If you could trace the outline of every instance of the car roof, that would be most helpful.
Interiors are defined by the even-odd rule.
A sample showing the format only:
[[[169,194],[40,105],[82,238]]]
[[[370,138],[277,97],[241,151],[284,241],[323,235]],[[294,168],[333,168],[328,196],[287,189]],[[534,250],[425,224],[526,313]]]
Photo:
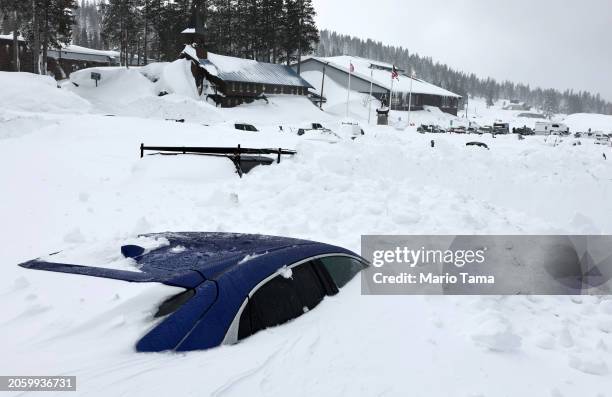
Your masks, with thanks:
[[[216,280],[229,273],[247,275],[247,284],[256,283],[273,273],[276,269],[270,268],[271,264],[290,264],[300,260],[315,256],[336,253],[358,256],[354,253],[341,247],[310,241],[284,237],[248,234],[190,232],[165,232],[167,233],[147,234],[142,237],[163,238],[168,240],[168,244],[133,258],[137,263],[139,272],[88,266],[84,264],[73,264],[49,262],[38,259],[20,264],[24,268],[76,274],[134,282],[157,282],[187,288],[194,288],[206,280]]]

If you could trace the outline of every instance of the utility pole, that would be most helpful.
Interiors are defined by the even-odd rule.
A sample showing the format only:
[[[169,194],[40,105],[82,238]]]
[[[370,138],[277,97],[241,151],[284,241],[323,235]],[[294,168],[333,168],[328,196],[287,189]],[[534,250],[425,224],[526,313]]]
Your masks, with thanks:
[[[19,28],[18,13],[16,9],[13,12],[14,21],[13,28],[13,63],[14,71],[19,72],[20,70],[19,47],[19,37],[18,26]]]
[[[322,110],[323,99],[324,91],[324,86],[326,73],[326,69],[327,63],[324,63],[323,66],[323,73],[321,86],[320,99],[320,109]]]
[[[349,59],[349,67],[348,84],[347,95],[346,112],[346,116],[348,119],[349,115],[349,107],[350,99],[351,83],[352,71],[353,67],[352,63],[352,59]]]
[[[415,73],[413,69],[411,70],[410,81],[409,101],[408,109],[408,126],[410,126],[411,116],[411,101],[413,84],[413,80],[415,76]]]
[[[299,21],[298,42],[298,59],[297,74],[301,76],[301,68],[302,46],[302,36],[303,14],[303,0],[300,0],[298,4],[299,8]]]
[[[373,69],[370,65],[371,73],[371,80],[369,101],[368,114],[368,124],[372,123],[371,122],[371,107],[372,103],[373,85]]]

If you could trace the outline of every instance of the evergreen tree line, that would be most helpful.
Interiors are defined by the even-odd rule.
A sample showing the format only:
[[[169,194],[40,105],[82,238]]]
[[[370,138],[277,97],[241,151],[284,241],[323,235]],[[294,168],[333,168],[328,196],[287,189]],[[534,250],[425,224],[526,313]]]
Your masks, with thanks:
[[[608,102],[601,98],[600,94],[594,94],[584,91],[577,92],[568,90],[562,92],[552,89],[533,88],[528,85],[507,81],[501,82],[491,78],[482,79],[475,75],[455,70],[446,65],[434,61],[429,57],[421,57],[405,48],[386,45],[370,39],[366,40],[341,34],[323,29],[320,33],[320,40],[316,50],[318,56],[326,56],[348,55],[366,58],[394,64],[408,73],[413,69],[417,77],[461,95],[464,99],[468,97],[485,97],[490,104],[499,99],[520,100],[549,114],[556,113],[593,113],[612,114],[612,103]]]
[[[175,60],[185,44],[186,38],[180,34],[185,28],[197,28],[204,33],[204,44],[207,50],[216,53],[276,63],[283,62],[294,62],[302,56],[313,52],[318,42],[319,32],[314,21],[315,11],[311,0],[80,0],[80,4],[75,0],[0,0],[0,31],[5,32],[17,31],[26,37],[31,48],[37,36],[44,44],[44,49],[71,42],[75,44],[96,49],[114,49],[120,51],[122,65],[141,65],[153,61],[170,61]],[[31,28],[33,24],[42,25],[39,29]],[[47,65],[41,65],[41,70],[45,70]],[[41,59],[46,60],[41,51]]]
[[[27,68],[37,73],[47,74],[47,50],[54,48],[58,48],[63,44],[71,43],[72,37],[72,28],[75,22],[74,11],[77,7],[76,0],[0,0],[0,32],[5,33],[13,32],[13,38],[15,45],[18,41],[19,36],[23,36],[27,41],[32,53],[32,66]],[[15,70],[21,70],[20,60],[15,50],[12,63]]]
[[[104,49],[104,45],[101,38],[101,28],[102,24],[101,15],[98,11],[100,1],[96,0],[91,1],[81,0],[78,9],[76,9],[74,13],[75,17],[75,24],[73,27],[73,39],[72,43],[80,46],[97,49]]]
[[[79,37],[96,37],[90,29],[92,21],[99,21],[100,38],[103,46],[120,50],[123,64],[145,64],[152,60],[169,61],[176,59],[185,44],[185,37],[180,34],[185,28],[196,28],[204,33],[204,44],[207,50],[216,53],[277,63],[296,61],[301,55],[312,53],[318,42],[318,30],[314,21],[315,12],[311,0],[176,0],[172,1],[152,0],[108,0],[97,4],[82,5],[83,15],[76,15],[82,32]],[[83,24],[88,25],[83,31]]]

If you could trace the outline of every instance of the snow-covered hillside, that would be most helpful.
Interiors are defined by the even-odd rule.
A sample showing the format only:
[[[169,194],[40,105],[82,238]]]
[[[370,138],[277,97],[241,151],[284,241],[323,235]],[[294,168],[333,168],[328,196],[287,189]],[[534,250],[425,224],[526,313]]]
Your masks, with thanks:
[[[191,95],[180,63],[154,65],[141,69],[103,68],[100,88],[95,88],[86,69],[58,90],[47,77],[0,72],[0,184],[5,188],[0,196],[0,312],[0,375],[77,375],[79,395],[203,395],[226,396],[265,395],[566,396],[607,396],[612,382],[612,300],[607,297],[445,297],[361,296],[359,279],[309,313],[288,324],[259,333],[237,345],[186,354],[135,354],[134,343],[150,326],[151,312],[174,288],[33,271],[16,267],[18,263],[87,242],[121,241],[146,232],[179,231],[214,231],[260,233],[310,239],[344,246],[359,252],[361,234],[611,234],[612,226],[612,150],[587,139],[566,138],[556,146],[542,137],[448,135],[421,135],[414,125],[403,130],[388,126],[367,125],[367,101],[355,94],[350,109],[351,120],[358,121],[367,134],[353,141],[343,125],[346,109],[341,100],[333,100],[322,112],[306,99],[280,95],[233,109],[219,109]],[[298,150],[298,156],[268,167],[259,167],[240,180],[228,160],[185,156],[147,156],[140,160],[140,145],[278,147]],[[482,126],[499,119],[520,126],[527,123],[516,113],[473,103],[468,117]],[[464,124],[466,120],[430,109],[412,114],[413,123]],[[565,120],[596,129],[612,132],[612,122],[599,115],[572,115]],[[297,128],[319,121],[335,133],[296,135]],[[261,132],[241,132],[232,127],[238,121],[253,123]],[[490,150],[464,146],[474,139],[489,144]],[[406,120],[407,114],[393,111],[391,121]],[[186,119],[184,124],[165,119]],[[162,89],[171,95],[157,96]]]

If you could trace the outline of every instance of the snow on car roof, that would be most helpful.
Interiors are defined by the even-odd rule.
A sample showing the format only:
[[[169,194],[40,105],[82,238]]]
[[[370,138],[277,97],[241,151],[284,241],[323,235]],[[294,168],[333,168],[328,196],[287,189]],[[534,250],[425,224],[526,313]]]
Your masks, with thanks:
[[[76,274],[135,282],[158,282],[174,286],[193,288],[206,279],[214,279],[238,269],[238,277],[249,285],[249,280],[256,283],[275,271],[277,264],[295,262],[307,257],[321,254],[336,253],[355,254],[342,248],[310,241],[283,237],[226,233],[207,233],[187,232],[185,233],[165,233],[144,235],[146,239],[157,243],[147,246],[145,253],[133,259],[137,263],[130,263],[131,269],[106,252],[106,258],[112,258],[111,266],[95,264],[88,259],[83,259],[82,250],[75,255],[68,253],[61,253],[31,261],[21,264],[22,267],[34,269]],[[116,252],[120,252],[121,247],[115,246]],[[78,262],[82,260],[88,260],[88,263]]]
[[[329,64],[348,73],[349,65],[352,63],[354,67],[354,71],[353,75],[374,83],[387,89],[391,89],[391,70],[393,65],[386,63],[358,57],[344,56],[336,56],[334,57],[314,57],[304,58],[303,62],[309,59],[312,59]],[[416,94],[426,94],[460,98],[461,96],[445,89],[417,78],[413,78],[412,88],[412,92]],[[393,87],[394,92],[403,92],[408,93],[410,90],[410,77],[400,72],[399,80],[394,80]]]
[[[300,87],[313,88],[310,84],[302,78],[290,67],[286,65],[261,62],[255,60],[239,58],[215,54],[209,52],[206,59],[198,59],[203,68],[211,74],[225,81],[268,84],[275,85],[296,86]],[[196,60],[195,54],[195,50],[190,46],[186,46],[183,53]]]

